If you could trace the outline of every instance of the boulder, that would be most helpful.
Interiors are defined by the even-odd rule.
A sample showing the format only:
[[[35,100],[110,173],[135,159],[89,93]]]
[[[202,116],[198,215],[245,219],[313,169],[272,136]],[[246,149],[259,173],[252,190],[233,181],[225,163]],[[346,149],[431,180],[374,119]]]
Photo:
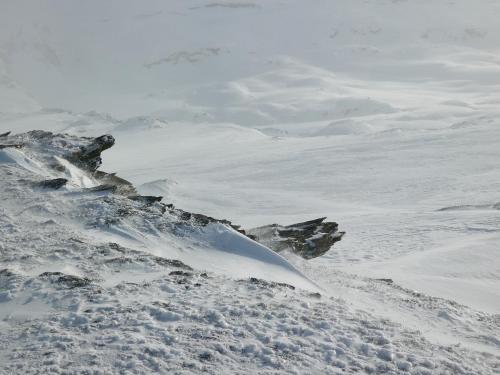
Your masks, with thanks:
[[[338,232],[338,223],[332,222],[325,222],[325,218],[319,218],[314,220],[284,226],[277,224],[273,224],[248,230],[247,235],[251,238],[277,252],[289,251],[306,259],[311,259],[321,256],[330,250],[335,243],[341,240],[345,232]]]

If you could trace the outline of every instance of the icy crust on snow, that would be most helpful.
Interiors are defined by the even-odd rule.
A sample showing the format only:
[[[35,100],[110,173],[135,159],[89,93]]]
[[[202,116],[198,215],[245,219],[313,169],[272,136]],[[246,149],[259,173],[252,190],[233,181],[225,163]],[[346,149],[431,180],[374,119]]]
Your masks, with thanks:
[[[428,341],[419,331],[356,309],[349,304],[326,293],[295,288],[307,280],[282,258],[261,247],[260,267],[269,270],[283,269],[281,276],[264,274],[268,281],[258,278],[259,270],[252,267],[252,261],[237,250],[253,251],[250,240],[238,234],[234,236],[220,226],[209,226],[209,234],[187,223],[181,225],[161,209],[158,203],[149,206],[109,192],[94,193],[81,188],[54,190],[35,188],[30,182],[45,177],[23,163],[0,162],[2,202],[0,209],[0,373],[88,373],[97,374],[158,372],[163,373],[324,373],[493,374],[500,368],[500,358],[497,354],[500,321],[498,317],[401,289],[396,293],[383,289],[387,300],[405,301],[431,316],[436,310],[446,322],[463,321],[449,326],[459,336],[472,336],[478,345],[477,350],[461,345],[439,345]],[[63,156],[67,141],[70,149],[78,145],[77,137],[55,136],[56,142],[38,144],[33,134],[8,137],[8,141],[24,140],[23,156],[49,171],[50,154]],[[376,284],[340,274],[331,278],[331,285],[360,293],[381,289]],[[237,272],[228,277],[216,272],[206,272],[200,261],[211,262],[216,263],[230,259]],[[202,252],[208,256],[196,259]]]

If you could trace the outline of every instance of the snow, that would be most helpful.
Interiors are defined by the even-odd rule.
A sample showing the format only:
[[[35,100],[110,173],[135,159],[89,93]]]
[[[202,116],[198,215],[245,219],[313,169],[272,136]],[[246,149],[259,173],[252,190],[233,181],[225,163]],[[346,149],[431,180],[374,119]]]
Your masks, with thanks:
[[[164,201],[186,210],[226,219],[250,229],[275,222],[283,225],[326,216],[348,234],[323,257],[307,262],[285,253],[286,260],[222,224],[173,233],[165,229],[171,218],[139,215],[139,204],[101,193],[92,196],[81,189],[96,186],[95,179],[63,159],[56,149],[0,149],[0,264],[13,275],[0,274],[0,372],[81,373],[177,373],[307,373],[495,373],[499,367],[500,261],[499,257],[500,63],[500,4],[495,1],[402,0],[234,1],[51,1],[18,0],[0,3],[0,131],[19,133],[39,129],[90,137],[110,133],[118,139],[115,147],[105,153],[103,169],[134,182],[140,194],[164,196]],[[38,276],[44,272],[59,272],[93,281],[82,289],[66,289]],[[192,276],[168,275],[176,269],[156,265],[152,257],[176,258],[193,267]],[[58,192],[36,189],[26,182],[58,177],[69,178],[69,184]],[[107,226],[119,205],[125,206],[138,215]],[[251,283],[250,277],[294,285],[297,289]],[[124,254],[106,246],[109,241],[130,249]],[[46,168],[54,160],[65,167],[65,173]],[[310,294],[320,291],[321,300]]]

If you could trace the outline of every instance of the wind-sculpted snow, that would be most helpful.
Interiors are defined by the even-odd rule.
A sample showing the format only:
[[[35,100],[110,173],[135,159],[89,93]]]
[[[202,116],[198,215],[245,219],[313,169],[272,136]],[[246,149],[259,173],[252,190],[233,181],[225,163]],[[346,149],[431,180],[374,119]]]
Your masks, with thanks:
[[[371,281],[356,280],[340,273],[330,281],[361,294],[376,287],[396,302],[426,306],[425,313],[436,310],[446,322],[463,321],[464,327],[454,322],[457,335],[473,335],[479,352],[468,348],[432,344],[414,330],[354,309],[347,303],[320,291],[285,260],[233,230],[220,224],[197,228],[188,222],[181,222],[158,202],[135,200],[116,194],[88,191],[68,176],[55,160],[80,153],[96,141],[92,138],[80,138],[40,132],[8,136],[2,143],[23,142],[22,158],[7,158],[10,149],[1,150],[0,180],[3,202],[0,211],[0,352],[2,373],[210,373],[312,373],[339,372],[346,373],[475,374],[494,374],[500,363],[500,358],[492,353],[500,323],[497,316],[474,311],[459,305],[402,289],[384,290]],[[32,183],[61,175],[68,177],[68,185],[55,190],[38,187]],[[89,179],[99,184],[98,177],[89,174]],[[35,162],[39,169],[30,168]]]
[[[82,1],[0,0],[0,216],[0,267],[8,268],[0,278],[0,373],[154,373],[337,373],[489,374],[498,372],[500,292],[499,232],[500,88],[500,2],[491,0],[288,0]],[[349,234],[322,257],[307,261],[285,251],[286,261],[245,238],[222,217],[251,229],[275,222],[283,226],[327,216]],[[102,160],[80,164],[74,156],[101,134],[111,134],[118,142],[105,156],[105,172],[92,173]],[[34,134],[4,136],[4,132],[23,133],[36,129],[71,135],[48,138],[66,144],[34,143]],[[329,323],[314,327],[312,316]],[[245,248],[250,256],[240,256],[235,246]],[[370,338],[375,329],[384,340]]]
[[[17,148],[1,150],[0,161],[8,169],[19,169],[31,177],[24,184],[46,187],[56,184],[61,196],[61,205],[69,200],[74,206],[72,210],[52,206],[51,214],[62,217],[73,225],[92,228],[95,235],[144,248],[165,257],[174,256],[200,268],[219,271],[233,275],[263,277],[278,281],[287,281],[305,288],[318,288],[283,258],[267,248],[238,233],[229,226],[230,222],[222,221],[176,209],[171,205],[160,204],[161,198],[144,196],[137,196],[135,188],[128,182],[113,174],[97,171],[102,162],[101,153],[115,144],[113,136],[106,135],[95,138],[81,138],[41,131],[33,131],[28,133],[4,137],[3,146],[13,145]],[[186,238],[186,245],[176,244],[176,236]],[[63,185],[58,182],[64,180]]]
[[[486,86],[492,95],[498,88],[498,4],[493,1],[368,1],[360,0],[318,1],[311,5],[299,0],[286,1],[214,2],[207,0],[135,2],[128,0],[102,2],[91,0],[84,4],[73,0],[60,4],[30,0],[2,3],[0,11],[0,95],[9,100],[0,112],[26,112],[42,107],[62,107],[83,112],[94,110],[110,112],[119,117],[162,113],[171,120],[215,123],[225,121],[247,126],[277,124],[319,121],[330,122],[349,113],[370,118],[375,114],[392,113],[403,107],[414,107],[426,103],[437,103],[438,97],[445,94],[441,101],[458,100],[467,103]]]

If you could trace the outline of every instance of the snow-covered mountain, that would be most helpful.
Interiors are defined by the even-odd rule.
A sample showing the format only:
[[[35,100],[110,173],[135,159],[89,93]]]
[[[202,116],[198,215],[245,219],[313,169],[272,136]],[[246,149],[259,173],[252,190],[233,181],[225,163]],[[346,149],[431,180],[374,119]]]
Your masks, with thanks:
[[[12,130],[12,135],[0,138],[0,145],[24,144],[0,149],[0,373],[155,373],[335,373],[490,374],[500,369],[500,193],[500,169],[500,2],[492,0],[289,0],[88,1],[8,0],[0,2],[0,134]],[[346,236],[323,256],[307,261],[288,252],[278,255],[219,221],[203,227],[184,222],[158,202],[149,205],[120,193],[94,190],[104,183],[70,156],[101,134],[112,134],[117,144],[104,154],[103,169],[133,183],[135,194],[164,197],[163,202],[183,210],[232,221],[247,229],[274,223],[281,224],[254,232],[267,247],[277,243],[266,231],[321,217],[337,222]],[[59,190],[39,186],[42,180],[65,178],[69,182]]]

